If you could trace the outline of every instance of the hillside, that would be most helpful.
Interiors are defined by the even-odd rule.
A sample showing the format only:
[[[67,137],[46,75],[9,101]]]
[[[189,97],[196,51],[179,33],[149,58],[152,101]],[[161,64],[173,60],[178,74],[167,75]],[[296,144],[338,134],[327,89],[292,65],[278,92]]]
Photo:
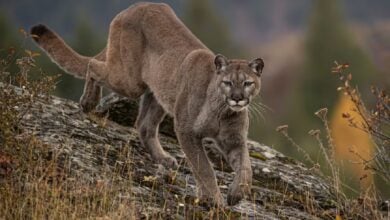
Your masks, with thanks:
[[[112,212],[103,212],[105,216],[115,217],[154,218],[160,217],[165,219],[198,218],[207,218],[218,213],[224,213],[219,217],[234,219],[238,216],[260,219],[303,219],[330,218],[334,213],[334,198],[328,185],[303,165],[266,146],[252,141],[248,143],[252,160],[254,175],[253,193],[250,199],[218,212],[205,206],[196,203],[194,180],[173,134],[169,120],[165,121],[163,132],[160,136],[164,148],[174,155],[181,165],[178,170],[166,170],[162,167],[154,164],[146,150],[141,146],[134,128],[120,125],[109,119],[115,120],[122,124],[132,124],[136,110],[136,103],[113,95],[103,101],[98,115],[107,115],[102,118],[92,115],[87,115],[81,112],[77,103],[56,97],[42,97],[33,102],[21,121],[20,132],[25,135],[32,135],[46,147],[51,159],[39,158],[43,160],[56,160],[50,164],[55,166],[56,176],[61,172],[62,184],[66,183],[67,188],[61,188],[66,196],[71,191],[75,200],[88,196],[88,192],[93,192],[97,195],[103,191],[112,203],[107,204]],[[227,189],[232,179],[232,172],[219,157],[210,150],[210,155],[214,162],[220,188],[226,198]],[[0,182],[6,182],[13,178],[13,172],[17,173],[14,164],[22,163],[13,155],[11,160],[0,165],[0,171],[7,170],[7,166],[11,167],[5,175],[0,175]],[[53,217],[58,216],[50,210],[45,210],[44,215]],[[45,190],[55,187],[52,180],[47,183]],[[112,209],[118,205],[122,205],[120,209]],[[83,217],[82,213],[74,213],[79,217]],[[78,189],[77,193],[74,192],[72,186]],[[14,185],[11,189],[18,188]]]

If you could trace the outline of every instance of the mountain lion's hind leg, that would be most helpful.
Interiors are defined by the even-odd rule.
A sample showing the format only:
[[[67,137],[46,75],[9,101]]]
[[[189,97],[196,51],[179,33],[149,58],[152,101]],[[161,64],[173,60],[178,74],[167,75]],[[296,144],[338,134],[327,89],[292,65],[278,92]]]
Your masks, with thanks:
[[[158,128],[166,113],[162,107],[157,101],[154,97],[153,93],[147,91],[142,97],[136,125],[139,132],[140,139],[143,146],[147,148],[155,161],[160,164],[164,165],[165,167],[172,168],[177,168],[178,165],[176,159],[170,155],[170,154],[163,150],[158,138]]]
[[[92,111],[98,104],[102,96],[102,88],[90,75],[88,69],[87,70],[85,80],[84,89],[83,93],[79,101],[82,111],[86,113]],[[101,61],[104,61],[106,57],[106,48],[105,48],[97,55],[94,58]]]
[[[98,104],[102,96],[102,87],[98,85],[98,84],[94,79],[90,77],[88,73],[87,73],[85,85],[84,86],[84,90],[79,102],[82,110],[83,112],[87,113],[95,109],[95,108]]]
[[[121,52],[121,35],[123,30],[121,24],[122,26],[122,14],[118,14],[113,20],[110,25],[108,38],[106,50],[104,53],[104,60],[99,60],[103,57],[99,57],[92,58],[89,62],[88,66],[88,70],[89,76],[100,83],[108,84],[108,77],[109,75],[121,78],[122,74],[125,72],[122,65],[121,55],[120,50]],[[117,85],[108,85],[114,88]]]
[[[87,75],[88,76],[96,81],[100,82],[101,83],[105,83],[108,75],[109,68],[107,68],[107,61],[100,61],[94,58],[92,58],[89,62],[88,66],[88,70]]]

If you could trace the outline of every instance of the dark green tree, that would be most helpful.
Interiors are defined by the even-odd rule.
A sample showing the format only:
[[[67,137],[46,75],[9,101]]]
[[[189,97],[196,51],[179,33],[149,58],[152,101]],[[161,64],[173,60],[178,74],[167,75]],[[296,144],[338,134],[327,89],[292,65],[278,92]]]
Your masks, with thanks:
[[[12,46],[14,47],[18,46],[17,44],[20,39],[17,35],[16,33],[16,29],[12,27],[11,23],[10,22],[2,11],[0,9],[0,36],[1,34],[0,41],[0,48],[1,50],[5,50]]]
[[[238,50],[235,45],[231,40],[229,31],[224,23],[222,18],[216,12],[216,10],[213,10],[212,6],[208,0],[189,0],[185,9],[184,22],[191,31],[209,48],[216,53],[221,53],[231,58],[238,58],[241,54]]]
[[[25,47],[24,47],[28,37],[27,33],[23,30],[18,30],[10,20],[7,16],[7,13],[4,13],[0,8],[0,57],[8,61],[0,64],[1,68],[5,71],[11,73],[11,75],[19,71],[19,69],[15,62],[16,57],[20,57],[20,55],[26,55],[24,51],[25,51]]]
[[[298,110],[300,114],[304,114],[312,118],[313,112],[322,107],[327,107],[331,110],[335,104],[339,94],[336,90],[338,83],[338,79],[330,74],[335,61],[344,62],[348,62],[351,66],[351,71],[354,77],[354,82],[360,83],[360,85],[368,85],[373,78],[375,70],[369,58],[359,46],[353,37],[344,19],[339,0],[315,0],[313,10],[306,38],[305,50],[306,56],[306,62],[304,72],[301,78],[301,84],[298,88],[299,96],[296,98],[301,99],[303,109]]]

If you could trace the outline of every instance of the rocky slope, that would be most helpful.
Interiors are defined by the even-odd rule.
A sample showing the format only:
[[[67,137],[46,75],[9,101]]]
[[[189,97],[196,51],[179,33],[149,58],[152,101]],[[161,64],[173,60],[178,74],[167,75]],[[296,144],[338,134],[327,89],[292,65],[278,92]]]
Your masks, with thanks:
[[[33,134],[49,146],[54,154],[58,157],[58,167],[69,166],[67,178],[76,178],[80,182],[95,182],[107,179],[108,184],[113,184],[106,176],[113,172],[121,172],[119,181],[130,180],[129,191],[117,195],[119,198],[131,200],[135,205],[136,218],[190,219],[205,218],[210,215],[210,208],[196,203],[194,179],[187,165],[183,154],[172,131],[172,122],[168,119],[163,122],[160,137],[163,147],[173,155],[180,163],[180,168],[176,170],[167,170],[161,166],[154,164],[148,152],[140,144],[136,130],[131,126],[134,122],[137,111],[137,103],[112,95],[103,100],[98,109],[98,114],[88,115],[81,112],[77,103],[56,97],[36,101],[25,116],[22,125],[23,129]],[[334,197],[327,183],[303,165],[260,143],[249,141],[248,146],[250,150],[254,178],[251,198],[243,201],[232,207],[226,207],[220,217],[234,219],[242,217],[250,219],[306,219],[329,218],[334,214]],[[220,188],[226,199],[227,189],[232,180],[233,174],[231,170],[224,161],[207,146],[206,147],[214,163]]]

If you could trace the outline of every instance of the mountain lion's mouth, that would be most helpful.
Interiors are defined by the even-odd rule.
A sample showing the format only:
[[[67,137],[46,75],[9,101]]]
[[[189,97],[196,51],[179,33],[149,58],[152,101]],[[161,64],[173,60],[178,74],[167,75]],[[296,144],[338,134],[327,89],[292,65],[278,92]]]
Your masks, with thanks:
[[[247,106],[247,105],[242,106],[240,105],[229,105],[230,109],[237,112],[244,110]]]
[[[249,103],[248,100],[245,100],[235,101],[231,99],[227,99],[226,101],[229,107],[234,111],[241,111],[247,107]]]

